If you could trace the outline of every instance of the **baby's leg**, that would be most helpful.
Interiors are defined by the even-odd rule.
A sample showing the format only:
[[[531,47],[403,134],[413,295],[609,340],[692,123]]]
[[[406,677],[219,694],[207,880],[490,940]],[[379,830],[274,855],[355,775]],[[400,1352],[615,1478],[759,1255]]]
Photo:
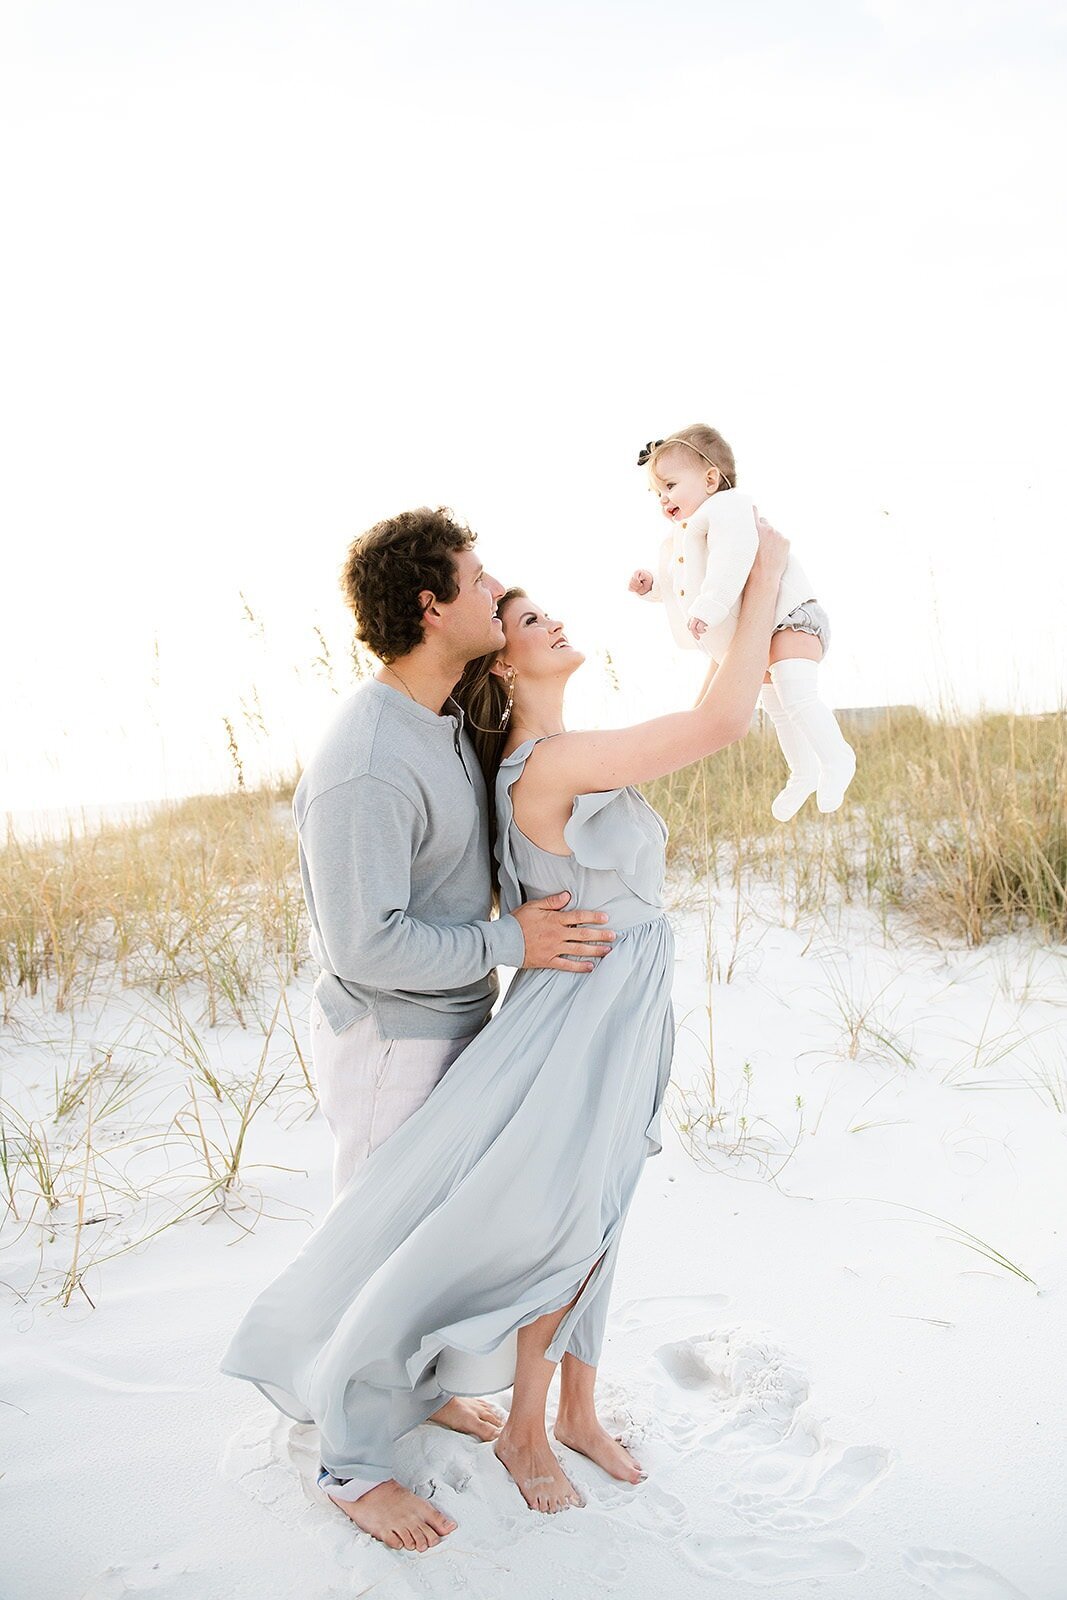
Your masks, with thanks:
[[[778,742],[788,766],[789,776],[785,785],[772,802],[771,811],[776,820],[784,822],[793,818],[810,796],[816,792],[820,770],[818,758],[803,729],[793,721],[769,671],[765,677],[761,695],[763,708],[773,724]],[[782,635],[775,635],[771,642],[773,647]],[[820,641],[807,634],[807,638],[817,645]]]
[[[801,659],[820,662],[824,653],[822,642],[818,636],[811,633],[789,628],[784,628],[772,634],[769,658],[771,666],[782,660]],[[764,682],[771,681],[769,672]]]
[[[770,665],[784,659],[808,659],[819,662],[824,652],[822,643],[817,635],[792,629],[783,629],[772,634],[769,656]],[[763,679],[764,685],[770,685],[772,681],[769,669]]]
[[[770,677],[791,732],[803,738],[814,755],[818,768],[815,789],[819,810],[825,813],[838,809],[855,772],[856,762],[854,751],[844,738],[833,712],[819,697],[817,683],[818,665],[823,653],[822,643],[817,635],[799,630],[785,629],[772,635]],[[788,786],[779,798],[784,810]]]

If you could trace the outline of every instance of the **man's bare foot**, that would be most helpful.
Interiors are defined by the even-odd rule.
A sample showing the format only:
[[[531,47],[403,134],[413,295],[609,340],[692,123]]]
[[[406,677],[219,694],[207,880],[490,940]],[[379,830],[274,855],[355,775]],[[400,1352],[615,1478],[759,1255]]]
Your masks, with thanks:
[[[510,1434],[505,1426],[494,1444],[494,1452],[516,1484],[530,1508],[544,1512],[555,1512],[584,1503],[560,1465],[545,1434],[535,1436]]]
[[[484,1441],[488,1441],[497,1437],[505,1420],[504,1414],[484,1400],[459,1397],[453,1397],[434,1413],[428,1420],[455,1431],[471,1435]]]
[[[393,1549],[424,1551],[434,1546],[457,1526],[455,1521],[403,1486],[396,1479],[390,1479],[351,1502],[328,1497],[361,1529]]]
[[[562,1418],[558,1415],[552,1431],[559,1442],[592,1460],[616,1479],[636,1484],[647,1476],[641,1466],[617,1438],[610,1435],[595,1417]]]

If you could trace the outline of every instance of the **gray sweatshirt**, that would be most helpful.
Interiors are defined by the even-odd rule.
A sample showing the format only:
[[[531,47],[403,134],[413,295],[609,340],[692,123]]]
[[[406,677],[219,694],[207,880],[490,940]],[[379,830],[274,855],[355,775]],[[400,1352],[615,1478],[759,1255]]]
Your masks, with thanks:
[[[519,923],[510,915],[490,921],[491,884],[485,783],[458,705],[450,699],[442,716],[373,678],[346,700],[298,783],[293,803],[304,892],[311,923],[310,951],[322,969],[314,991],[334,1033],[369,1013],[381,1038],[459,1038],[479,1031],[498,993],[495,965],[521,966],[525,945]]]

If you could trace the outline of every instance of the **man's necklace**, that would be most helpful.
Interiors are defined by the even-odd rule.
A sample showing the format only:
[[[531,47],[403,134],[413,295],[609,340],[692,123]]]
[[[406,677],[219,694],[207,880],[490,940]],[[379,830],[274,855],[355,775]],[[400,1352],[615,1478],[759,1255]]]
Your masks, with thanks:
[[[419,704],[418,697],[414,695],[400,676],[395,668],[389,666],[389,662],[385,661],[381,664],[386,668],[386,672],[392,672],[398,683],[403,683],[403,690],[408,698],[416,702],[416,707]]]

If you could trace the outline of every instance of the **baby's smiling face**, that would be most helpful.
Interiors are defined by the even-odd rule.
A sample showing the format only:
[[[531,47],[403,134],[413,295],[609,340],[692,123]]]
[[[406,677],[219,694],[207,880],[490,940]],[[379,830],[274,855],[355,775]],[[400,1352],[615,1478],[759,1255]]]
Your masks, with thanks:
[[[709,465],[693,451],[681,448],[664,453],[657,460],[655,473],[650,473],[650,487],[658,496],[661,509],[665,517],[672,522],[682,522],[694,513],[710,495],[718,479],[717,469]]]

